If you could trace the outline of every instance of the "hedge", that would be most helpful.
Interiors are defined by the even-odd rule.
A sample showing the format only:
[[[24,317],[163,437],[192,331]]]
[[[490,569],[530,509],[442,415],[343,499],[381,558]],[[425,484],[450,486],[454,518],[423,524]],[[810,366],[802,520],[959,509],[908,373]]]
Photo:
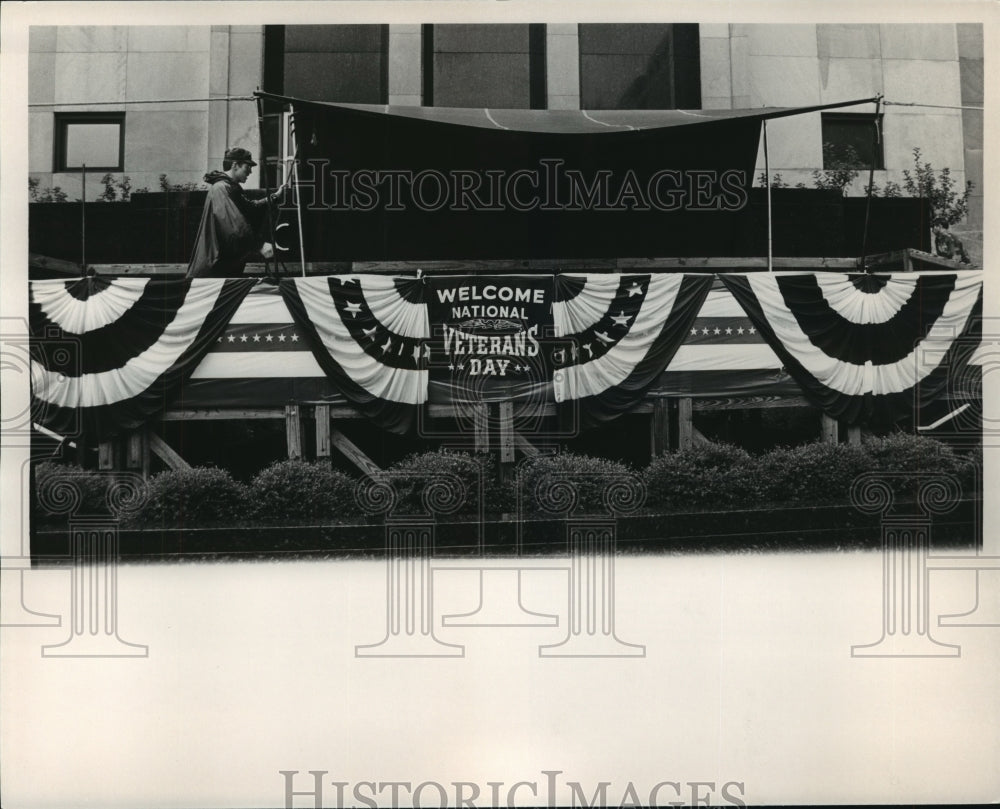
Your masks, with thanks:
[[[279,521],[296,522],[339,519],[358,515],[360,511],[355,499],[355,481],[344,473],[332,469],[328,463],[313,463],[297,460],[285,460],[270,465],[255,476],[248,487],[251,503],[252,516],[259,521]]]
[[[246,487],[233,479],[227,471],[212,467],[197,467],[188,469],[165,471],[151,478],[147,485],[147,500],[127,522],[148,527],[202,527],[206,525],[236,525],[252,514],[251,501]]]
[[[661,455],[640,471],[615,461],[567,452],[526,458],[501,482],[496,455],[439,450],[411,455],[386,470],[396,492],[395,515],[424,513],[423,492],[435,478],[458,484],[459,499],[450,504],[439,501],[435,513],[467,518],[516,513],[519,499],[525,516],[559,516],[567,513],[568,501],[561,499],[560,484],[572,483],[577,495],[574,513],[608,513],[607,494],[616,483],[627,497],[612,510],[622,514],[637,510],[644,496],[646,509],[663,512],[745,509],[767,505],[849,503],[852,481],[865,472],[883,472],[899,496],[910,497],[926,473],[955,475],[962,486],[962,497],[975,497],[981,490],[982,451],[960,455],[942,443],[926,437],[900,434],[866,440],[862,445],[815,443],[752,455],[735,446],[710,442]],[[226,470],[208,467],[162,472],[148,481],[143,505],[123,517],[127,525],[138,527],[199,527],[275,523],[332,522],[355,519],[364,513],[356,497],[366,485],[321,463],[282,460],[262,470],[247,486],[235,481]],[[79,496],[76,514],[109,514],[106,496],[112,475],[45,461],[34,469],[36,514],[43,522],[67,517],[50,496],[68,488]],[[368,513],[380,511],[369,504]]]

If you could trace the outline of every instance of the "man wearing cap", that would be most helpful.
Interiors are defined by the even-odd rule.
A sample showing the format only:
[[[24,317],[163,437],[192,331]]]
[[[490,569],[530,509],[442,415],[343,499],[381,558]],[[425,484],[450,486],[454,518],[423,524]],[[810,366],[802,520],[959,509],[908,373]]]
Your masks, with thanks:
[[[272,258],[274,246],[266,242],[263,236],[263,227],[267,221],[264,215],[268,206],[280,201],[288,183],[266,198],[248,199],[241,186],[249,178],[256,163],[250,151],[236,146],[226,152],[223,162],[223,171],[211,171],[203,179],[210,185],[193,253],[187,273],[187,277],[239,277],[248,261]]]

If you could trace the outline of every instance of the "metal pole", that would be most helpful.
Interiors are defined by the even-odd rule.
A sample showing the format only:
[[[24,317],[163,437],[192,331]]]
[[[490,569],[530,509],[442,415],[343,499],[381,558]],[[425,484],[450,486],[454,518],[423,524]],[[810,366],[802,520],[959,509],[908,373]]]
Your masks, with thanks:
[[[880,94],[875,101],[876,106],[874,118],[873,145],[869,171],[869,176],[866,199],[861,262],[862,269],[867,270],[867,250],[870,210],[873,186],[873,180],[875,159],[880,138],[879,116],[882,97]]]
[[[83,274],[86,275],[86,241],[85,237],[86,215],[86,165],[82,163],[82,191],[81,214],[81,269]]]
[[[767,132],[767,123],[766,119],[762,121],[763,127],[763,142],[765,165],[765,180],[767,204],[767,261],[768,271],[773,273],[773,248],[771,187],[769,169],[769,162]]]
[[[265,206],[271,244],[274,249],[276,241],[274,222],[270,199],[270,189],[268,180],[267,161],[264,155],[263,99],[258,95],[256,99],[258,118],[258,129],[261,148],[261,174],[267,202]],[[272,256],[274,263],[274,275],[277,277],[278,259],[276,254]],[[265,256],[265,274],[270,276],[269,261]]]
[[[298,156],[298,152],[297,141],[295,131],[295,113],[294,106],[290,104],[289,107],[292,115],[291,138],[292,136],[293,158],[292,166],[293,180],[293,193],[296,206],[300,247],[300,253],[301,273],[302,277],[306,277],[306,272],[304,248],[304,240],[302,222],[302,217],[300,197],[298,193],[298,176],[297,172]]]

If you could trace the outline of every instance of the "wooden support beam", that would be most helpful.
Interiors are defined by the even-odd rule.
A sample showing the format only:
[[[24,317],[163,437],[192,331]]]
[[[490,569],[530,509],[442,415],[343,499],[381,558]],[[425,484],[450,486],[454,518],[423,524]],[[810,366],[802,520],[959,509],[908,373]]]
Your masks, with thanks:
[[[860,445],[862,441],[860,425],[847,426],[847,439],[849,444],[854,445]]]
[[[98,470],[114,470],[116,466],[116,454],[115,439],[100,441],[98,448]]]
[[[489,405],[485,403],[472,404],[472,409],[474,436],[474,448],[476,453],[484,453],[489,452],[490,443],[489,436]]]
[[[330,421],[330,405],[321,404],[315,406],[315,420],[316,454],[316,458],[328,458],[331,456]]]
[[[677,410],[678,418],[678,448],[682,450],[692,447],[694,442],[693,403],[691,397],[683,397],[678,400],[678,406]]]
[[[658,398],[652,401],[653,410],[650,422],[650,455],[654,458],[666,452],[669,448],[669,419],[670,401],[665,398]]]
[[[148,432],[146,428],[141,428],[128,434],[126,438],[126,468],[130,469],[139,470],[144,480],[148,479],[150,471],[150,453]]]
[[[188,409],[165,411],[161,417],[163,421],[225,420],[272,419],[283,419],[286,411],[281,407],[266,408],[208,408]]]
[[[513,463],[515,455],[514,448],[513,415],[513,403],[508,400],[499,402],[499,429],[500,463]]]
[[[301,460],[303,456],[303,427],[299,404],[290,404],[285,406],[286,441],[288,458],[292,460]]]
[[[353,463],[360,471],[369,476],[374,476],[383,470],[338,429],[330,427],[330,440],[333,446]]]
[[[149,446],[151,451],[155,454],[170,468],[175,470],[182,469],[191,469],[190,465],[158,435],[150,430],[149,437]]]
[[[821,417],[821,442],[834,444],[838,443],[839,437],[839,424],[837,420],[823,413]]]

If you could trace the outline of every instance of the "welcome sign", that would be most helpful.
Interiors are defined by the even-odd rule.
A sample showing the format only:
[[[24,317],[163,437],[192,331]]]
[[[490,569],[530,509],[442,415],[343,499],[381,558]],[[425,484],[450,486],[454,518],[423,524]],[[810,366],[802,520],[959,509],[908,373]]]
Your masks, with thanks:
[[[426,297],[431,330],[430,397],[432,401],[479,400],[493,398],[521,398],[539,393],[539,387],[549,386],[551,376],[550,359],[553,328],[552,309],[554,284],[552,276],[509,275],[501,276],[428,277]]]

